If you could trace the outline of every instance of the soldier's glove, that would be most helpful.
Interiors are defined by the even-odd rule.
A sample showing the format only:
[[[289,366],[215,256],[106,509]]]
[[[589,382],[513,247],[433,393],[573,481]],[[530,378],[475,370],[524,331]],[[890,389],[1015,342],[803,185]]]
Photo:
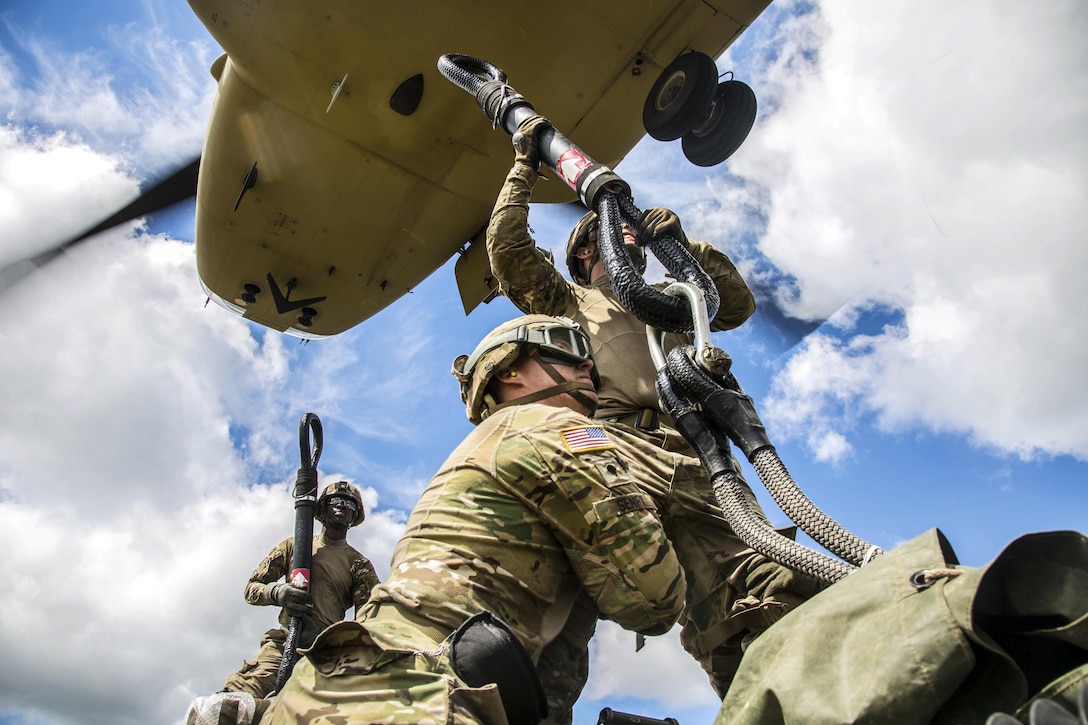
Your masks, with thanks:
[[[551,126],[550,122],[544,117],[537,115],[529,118],[522,122],[512,136],[512,141],[515,151],[515,163],[525,163],[535,170],[538,168],[540,159],[538,137],[539,132]]]
[[[292,616],[309,616],[313,609],[313,601],[312,596],[309,592],[286,583],[278,583],[271,586],[268,590],[269,600],[282,607]]]
[[[636,241],[640,246],[644,246],[652,240],[663,237],[671,237],[687,247],[687,239],[678,216],[671,210],[663,208],[652,208],[644,211],[639,220]]]
[[[315,623],[310,615],[301,616],[301,628],[296,649],[303,649],[311,647],[316,639],[321,630]]]

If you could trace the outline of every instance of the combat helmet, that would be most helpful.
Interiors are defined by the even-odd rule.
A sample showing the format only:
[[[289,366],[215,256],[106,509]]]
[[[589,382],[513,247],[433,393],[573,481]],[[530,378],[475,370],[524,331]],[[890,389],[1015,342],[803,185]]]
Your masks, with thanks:
[[[572,280],[577,284],[588,285],[590,281],[584,271],[582,260],[578,259],[576,255],[577,251],[590,242],[590,234],[598,228],[598,218],[596,212],[589,211],[577,223],[569,236],[566,248],[566,263]]]
[[[315,518],[324,525],[325,521],[324,510],[327,499],[333,496],[341,496],[352,500],[356,505],[355,515],[350,526],[354,527],[363,522],[365,518],[365,507],[359,489],[355,486],[345,481],[339,481],[326,486],[316,502]]]
[[[576,381],[564,381],[552,367],[550,360],[574,365],[592,357],[588,338],[576,323],[567,318],[538,315],[525,315],[500,325],[483,338],[471,354],[458,356],[453,363],[452,372],[459,382],[462,400],[466,405],[467,418],[476,425],[492,413],[508,404],[528,402],[566,392],[578,398],[592,410],[596,404],[576,391],[590,388],[588,383]],[[501,405],[487,390],[490,382],[516,362],[527,345],[534,345],[540,364],[557,382],[556,386]],[[593,390],[600,389],[600,379],[594,366],[590,372]]]
[[[576,283],[585,286],[589,285],[591,281],[584,270],[582,262],[576,255],[578,250],[590,242],[593,234],[599,232],[599,224],[597,212],[589,211],[577,223],[569,236],[566,248],[566,264],[572,280]],[[645,273],[647,262],[644,254],[635,264],[637,271],[641,274]],[[590,262],[589,267],[593,266],[600,254],[598,241],[598,248]]]

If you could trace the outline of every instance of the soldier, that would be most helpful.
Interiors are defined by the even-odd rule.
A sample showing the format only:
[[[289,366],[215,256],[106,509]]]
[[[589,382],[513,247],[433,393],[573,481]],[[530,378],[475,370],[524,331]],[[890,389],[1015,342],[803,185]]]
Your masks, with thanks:
[[[424,490],[395,549],[389,578],[376,588],[358,621],[339,623],[324,631],[297,667],[262,724],[363,722],[538,723],[546,708],[533,665],[543,648],[563,627],[580,591],[584,591],[600,614],[633,631],[656,635],[670,630],[684,604],[685,578],[659,520],[661,503],[644,494],[635,482],[644,479],[664,489],[673,469],[637,437],[606,432],[587,417],[596,408],[598,379],[585,335],[571,322],[539,315],[519,318],[496,328],[472,352],[453,362],[469,418],[478,426],[449,457]]]
[[[342,620],[347,609],[354,606],[357,612],[379,581],[371,562],[346,542],[347,530],[365,520],[365,510],[359,489],[345,480],[327,485],[316,502],[315,518],[323,524],[323,531],[313,542],[311,590],[307,591],[280,580],[290,574],[293,551],[293,538],[286,539],[274,548],[252,574],[246,586],[244,596],[249,604],[262,606],[275,605],[282,607],[279,617],[281,627],[267,631],[261,640],[260,649],[254,659],[245,662],[240,670],[228,678],[222,691],[248,693],[257,698],[264,698],[274,690],[291,616],[303,618],[302,643],[311,642],[322,629]]]
[[[504,294],[524,313],[563,315],[581,324],[593,346],[602,381],[596,416],[611,430],[622,430],[670,453],[677,476],[666,493],[669,505],[664,511],[666,528],[688,575],[688,601],[681,634],[682,645],[701,663],[718,695],[724,696],[740,658],[741,644],[816,591],[818,584],[755,553],[734,535],[724,518],[696,454],[661,412],[654,381],[656,373],[648,348],[644,324],[622,307],[600,262],[597,214],[588,212],[573,229],[567,245],[567,263],[573,283],[563,277],[528,233],[528,198],[538,178],[537,133],[549,123],[537,115],[525,121],[514,135],[515,161],[498,196],[487,231],[487,246],[492,269]],[[722,302],[710,328],[716,331],[731,329],[743,323],[755,310],[754,297],[730,259],[707,242],[689,242],[675,213],[663,208],[645,211],[638,231],[624,227],[626,248],[639,268],[645,271],[645,254],[639,242],[660,235],[672,236],[685,246],[713,279]],[[588,675],[588,664],[571,667],[571,657],[588,657],[588,638],[594,630],[593,622],[572,622],[571,629],[544,654],[541,665],[556,723],[569,722],[570,710]],[[690,340],[690,336],[668,335],[665,348]],[[591,617],[592,607],[579,607],[577,611]],[[752,507],[763,515],[753,494]]]

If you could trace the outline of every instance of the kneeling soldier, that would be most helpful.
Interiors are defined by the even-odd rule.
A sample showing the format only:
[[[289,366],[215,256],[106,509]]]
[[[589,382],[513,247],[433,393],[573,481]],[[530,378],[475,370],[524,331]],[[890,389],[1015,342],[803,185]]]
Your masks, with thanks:
[[[488,334],[471,355],[459,357],[453,365],[470,418],[479,425],[451,455],[425,489],[394,552],[389,579],[377,587],[357,622],[338,623],[320,634],[261,723],[415,722],[474,723],[537,723],[547,712],[535,670],[540,651],[563,629],[580,591],[586,592],[602,615],[630,630],[652,635],[668,632],[683,609],[686,586],[683,572],[661,525],[659,503],[641,491],[636,480],[668,477],[673,469],[658,464],[640,439],[604,431],[588,417],[596,408],[598,379],[585,334],[568,320],[532,314],[504,324]]]

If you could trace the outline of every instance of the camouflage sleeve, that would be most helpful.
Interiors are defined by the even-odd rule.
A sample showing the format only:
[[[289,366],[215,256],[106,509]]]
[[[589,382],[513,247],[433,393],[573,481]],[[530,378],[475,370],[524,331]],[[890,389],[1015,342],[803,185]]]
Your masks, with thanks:
[[[356,615],[368,598],[373,588],[378,585],[380,581],[372,564],[366,557],[361,555],[352,562],[352,577],[353,587],[352,596]]]
[[[538,173],[525,164],[515,164],[509,173],[496,201],[487,230],[486,243],[491,267],[501,290],[519,310],[527,314],[563,315],[574,303],[572,284],[565,279],[535,242],[528,232],[528,204],[531,191],[537,180]]]
[[[753,294],[729,257],[710,243],[687,241],[688,249],[714,281],[720,297],[720,306],[717,314],[710,324],[712,331],[728,330],[738,327],[755,312],[756,306]]]
[[[573,453],[561,441],[575,429],[553,430],[526,431],[510,440],[498,459],[506,463],[502,478],[507,481],[536,482],[532,491],[523,492],[525,502],[538,511],[564,550],[586,593],[592,598],[603,616],[628,629],[652,635],[667,632],[678,619],[685,601],[686,581],[676,555],[666,535],[653,499],[641,491],[629,474],[616,449]]]
[[[268,598],[267,590],[270,584],[285,578],[289,570],[293,551],[293,539],[289,538],[277,545],[253,572],[247,583],[244,594],[245,600],[252,605],[266,606],[275,604]]]

